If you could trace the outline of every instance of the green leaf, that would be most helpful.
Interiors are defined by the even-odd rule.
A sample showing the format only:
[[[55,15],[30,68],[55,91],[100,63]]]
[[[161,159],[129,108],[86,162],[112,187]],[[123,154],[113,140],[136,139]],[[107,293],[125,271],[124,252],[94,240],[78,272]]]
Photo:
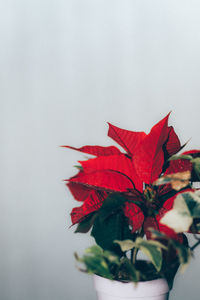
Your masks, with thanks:
[[[171,174],[167,174],[167,175],[160,178],[156,180],[153,184],[158,186],[161,185],[171,183],[171,188],[177,191],[178,191],[189,185],[190,185],[191,172],[188,170],[189,171],[175,173]]]
[[[184,271],[188,264],[190,260],[191,256],[191,251],[189,247],[187,245],[181,244],[177,241],[173,239],[170,238],[164,234],[161,233],[155,230],[151,230],[152,234],[157,238],[160,238],[168,240],[168,246],[171,245],[174,249],[176,252],[178,256],[179,263],[181,264],[181,271]]]
[[[114,246],[113,241],[115,240],[122,239],[122,230],[124,222],[123,221],[123,215],[118,213],[119,214],[112,215],[108,218],[102,222],[101,214],[100,216],[99,214],[95,220],[93,228],[91,234],[94,237],[97,244],[104,249],[109,250],[116,250],[116,243]]]
[[[144,281],[148,281],[160,278],[161,276],[162,275],[158,273],[152,263],[152,262],[144,260],[137,260],[135,266],[136,268],[139,272],[140,276],[140,280]]]
[[[192,156],[190,155],[174,155],[170,157],[169,160],[169,161],[174,160],[183,159],[192,160]]]
[[[170,239],[169,238],[166,234],[162,233],[161,232],[156,230],[153,228],[148,228],[149,232],[150,230],[152,234],[152,238],[166,239]]]
[[[88,273],[97,274],[104,277],[111,279],[113,278],[111,273],[110,272],[109,267],[104,258],[103,257],[95,256],[88,256],[84,255],[83,257],[83,261],[85,264],[87,268],[87,271]]]
[[[164,177],[161,177],[154,182],[154,185],[159,186],[159,185],[163,185],[171,182],[172,180],[172,178],[163,176]]]
[[[74,167],[80,170],[83,170],[83,167],[80,165],[74,165]]]
[[[144,206],[144,205],[142,201],[139,201],[128,199],[127,198],[126,202],[133,203],[140,207],[142,210]]]
[[[94,245],[90,247],[85,250],[85,253],[88,254],[94,254],[92,255],[102,256],[103,254],[103,249],[97,245]]]
[[[102,207],[99,210],[94,222],[93,228],[91,234],[95,239],[96,243],[105,250],[109,250],[114,251],[121,255],[122,255],[120,248],[117,244],[113,244],[114,240],[135,239],[135,234],[132,234],[126,217],[124,215],[123,210],[124,202],[127,200],[119,194],[111,194],[108,198],[104,200]]]
[[[129,239],[135,241],[136,237],[137,239],[138,234],[134,232],[134,234],[130,228],[128,222],[128,220],[125,216],[123,219],[122,237],[121,240],[124,240]]]
[[[113,252],[106,250],[104,251],[101,247],[97,245],[94,245],[90,247],[85,250],[85,253],[89,255],[96,256],[98,256],[106,259],[109,263],[113,263],[118,264],[120,263],[120,257],[113,253]]]
[[[181,264],[181,272],[183,272],[186,268],[189,263],[191,256],[191,252],[190,248],[185,246],[174,240],[171,240],[171,242],[172,246],[176,249],[180,264]]]
[[[100,247],[96,245],[90,247],[85,250],[85,253],[81,259],[76,252],[75,254],[74,254],[77,261],[85,265],[86,269],[78,269],[84,272],[95,274],[111,279],[113,279],[116,274],[115,274],[118,269],[118,266],[121,264],[120,257],[109,251],[105,251]]]
[[[113,214],[122,209],[126,200],[121,194],[117,193],[112,193],[104,200],[102,205],[99,211],[99,215],[102,221],[102,222],[108,217],[112,214]]]
[[[182,194],[183,197],[192,217],[195,218],[200,218],[200,191],[198,190],[194,192],[187,192]]]
[[[153,246],[157,247],[161,249],[167,250],[168,249],[165,245],[158,241],[152,240],[142,240],[149,243],[148,244],[152,245]]]
[[[200,158],[198,157],[191,160],[191,161],[193,165],[194,170],[198,178],[200,179]]]
[[[161,270],[162,264],[162,255],[161,248],[166,249],[166,247],[162,244],[156,241],[149,240],[145,240],[139,237],[138,239],[137,237],[135,244],[150,260],[158,272]]]
[[[79,223],[75,231],[75,233],[87,233],[91,228],[93,224],[96,217],[96,212],[94,213],[92,213],[87,216],[81,223]]]
[[[75,259],[80,262],[82,262],[82,260],[75,251],[74,255]]]
[[[139,273],[135,267],[128,258],[123,258],[120,265],[120,268],[122,279],[129,280],[136,282],[140,281],[139,280]]]
[[[131,240],[122,240],[124,241],[115,240],[114,242],[120,245],[121,250],[124,252],[125,252],[134,248],[135,247],[135,243]]]
[[[200,233],[200,221],[198,218],[198,221],[197,219],[195,223],[194,221],[194,223],[190,229],[191,231],[191,233]]]
[[[103,254],[104,258],[108,260],[108,262],[114,264],[119,265],[120,263],[120,257],[111,252],[107,250],[105,250]]]

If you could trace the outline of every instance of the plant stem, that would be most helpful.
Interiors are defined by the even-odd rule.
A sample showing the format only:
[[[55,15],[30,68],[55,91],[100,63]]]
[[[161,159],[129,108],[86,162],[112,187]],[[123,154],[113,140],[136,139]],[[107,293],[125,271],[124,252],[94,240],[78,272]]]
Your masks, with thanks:
[[[200,240],[198,241],[190,248],[192,251],[200,244]]]
[[[131,261],[134,265],[136,262],[136,260],[137,254],[139,250],[139,248],[135,247],[135,248],[131,250]],[[144,235],[144,230],[142,226],[138,231],[138,237],[143,237]]]
[[[132,258],[133,259],[131,259],[133,264],[137,263],[136,262],[136,258],[138,250],[138,249],[136,246],[133,251]]]
[[[131,249],[131,262],[133,262],[133,259],[134,249]]]

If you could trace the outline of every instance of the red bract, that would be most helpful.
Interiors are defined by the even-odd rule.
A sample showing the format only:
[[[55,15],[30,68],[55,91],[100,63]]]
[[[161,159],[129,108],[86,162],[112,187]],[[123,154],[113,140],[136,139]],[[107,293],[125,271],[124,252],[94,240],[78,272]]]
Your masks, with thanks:
[[[181,154],[183,155],[189,155],[193,157],[194,158],[200,157],[200,150],[188,150],[190,151],[185,151],[185,152]]]
[[[176,159],[178,160],[174,160],[170,161],[169,167],[167,169],[164,174],[164,175],[175,174],[179,172],[192,171],[192,164],[189,160],[183,159]]]
[[[101,207],[103,201],[107,196],[108,195],[104,192],[100,191],[100,192],[93,190],[91,190],[88,194],[88,195],[84,200],[84,202],[82,206],[74,208],[71,213],[72,222],[73,224],[81,222],[83,219],[84,221],[85,216],[97,210]]]
[[[84,202],[82,206],[73,209],[71,215],[73,224],[81,222],[86,216],[95,211],[99,210],[108,194],[117,192],[123,194],[127,199],[137,201],[138,204],[127,200],[124,205],[124,214],[128,219],[134,233],[143,225],[148,237],[148,227],[154,227],[174,238],[178,238],[174,231],[158,223],[162,215],[172,207],[176,192],[171,196],[172,189],[170,184],[154,189],[152,185],[155,180],[159,178],[162,173],[168,174],[180,172],[187,170],[191,171],[192,165],[188,160],[180,160],[168,162],[169,157],[177,153],[182,147],[173,127],[168,126],[169,113],[166,117],[153,126],[149,134],[142,132],[135,132],[119,128],[109,123],[109,127],[108,136],[120,145],[126,152],[122,152],[114,146],[105,147],[97,146],[86,146],[79,148],[64,146],[75,150],[96,156],[85,161],[80,161],[81,167],[81,171],[75,176],[69,179],[67,184],[76,200]],[[154,198],[150,200],[146,196],[143,189],[148,186],[154,194]],[[152,216],[154,207],[155,211],[154,217]],[[161,200],[164,194],[166,199]]]
[[[79,201],[83,202],[83,205],[79,207],[73,208],[71,214],[72,223],[74,224],[79,223],[84,220],[85,217],[91,213],[97,210],[101,207],[102,204],[104,199],[107,198],[108,194],[106,192],[93,189],[89,188],[86,186],[82,184],[78,184],[73,182],[74,181],[71,181],[67,183],[67,185],[70,191],[76,200]],[[85,172],[81,171],[71,179],[81,176],[82,172],[83,174]]]
[[[146,133],[142,132],[134,132],[127,130],[119,128],[109,123],[108,122],[109,126],[108,136],[110,137],[120,145],[126,152],[128,154],[131,156],[133,155],[138,146],[146,136]]]
[[[69,146],[61,146],[63,147],[71,149],[85,153],[90,154],[96,156],[104,156],[111,155],[120,154],[120,152],[116,147],[112,146],[105,147],[101,146],[84,146],[80,148],[77,148]]]

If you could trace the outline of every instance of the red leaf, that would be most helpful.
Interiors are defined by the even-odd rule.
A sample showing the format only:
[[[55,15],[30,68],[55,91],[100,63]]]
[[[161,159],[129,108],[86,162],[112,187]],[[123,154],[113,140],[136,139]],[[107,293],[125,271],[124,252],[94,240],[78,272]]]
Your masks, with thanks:
[[[160,197],[172,191],[172,188],[170,183],[168,184],[161,185],[157,187],[157,193],[159,197]]]
[[[171,174],[180,173],[178,172],[192,171],[192,164],[189,160],[183,159],[176,159],[178,160],[174,160],[170,161],[170,165],[169,166],[165,172],[164,175]]]
[[[123,154],[119,155],[115,155],[104,157],[100,157],[80,162],[83,168],[85,173],[101,170],[108,170],[117,172],[128,178],[132,184],[132,188],[134,187],[140,191],[142,191],[143,187],[141,180],[138,177],[135,171],[132,161],[127,157]]]
[[[128,154],[132,155],[137,148],[140,143],[144,138],[147,135],[143,132],[135,132],[119,128],[109,123],[108,122],[109,126],[108,136],[110,137],[115,141],[121,146],[123,147]]]
[[[80,222],[89,214],[97,210],[101,207],[104,200],[107,196],[107,193],[103,192],[100,192],[92,190],[88,196],[85,200],[82,206],[78,207],[72,209],[71,215],[72,223],[75,224]]]
[[[133,160],[137,173],[141,180],[147,184],[149,184],[156,180],[161,173],[164,161],[164,154],[162,148],[163,144],[165,143],[168,136],[168,126],[167,126],[169,114],[154,126],[153,127],[148,135],[144,139],[138,148],[134,156],[133,155]]]
[[[136,204],[127,202],[125,204],[124,213],[127,218],[128,218],[129,222],[129,223],[132,227],[132,232],[134,232],[138,230],[142,225],[144,220],[144,216],[142,210]]]
[[[97,189],[118,192],[124,192],[128,190],[128,189],[132,189],[134,188],[132,182],[126,177],[122,174],[109,170],[101,170],[99,171],[93,172],[81,175],[81,176],[75,178],[71,178],[69,182],[75,182],[80,183],[87,186],[91,188],[95,188]]]
[[[191,155],[193,158],[200,157],[200,150],[189,150],[191,151],[187,151],[181,154],[182,155]]]
[[[87,145],[89,146],[84,146],[80,148],[77,148],[69,146],[61,146],[63,147],[71,149],[85,153],[97,156],[103,156],[116,155],[122,153],[114,146],[110,146],[106,147],[100,146],[91,146]]]
[[[181,148],[180,140],[179,139],[172,126],[168,127],[168,129],[169,135],[167,140],[165,144],[165,148],[167,152],[168,156],[168,157],[173,155],[177,153]]]
[[[73,196],[77,201],[84,201],[89,195],[91,191],[92,190],[87,187],[81,184],[79,184],[72,182],[68,182],[66,185],[69,189]]]

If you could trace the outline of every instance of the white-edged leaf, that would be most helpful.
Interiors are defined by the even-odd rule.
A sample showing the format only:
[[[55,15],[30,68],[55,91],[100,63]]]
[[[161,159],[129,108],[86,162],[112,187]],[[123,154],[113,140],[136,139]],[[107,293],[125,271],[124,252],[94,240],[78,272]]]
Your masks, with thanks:
[[[170,157],[169,160],[170,161],[174,160],[183,159],[192,160],[192,156],[190,155],[174,155]]]
[[[103,253],[103,249],[97,245],[94,245],[90,247],[86,249],[85,248],[85,253],[88,254],[90,253],[96,255],[102,255]]]
[[[192,254],[190,248],[185,246],[174,240],[171,240],[171,242],[174,248],[176,249],[180,264],[180,269],[181,273],[183,273],[187,267],[190,261]]]
[[[160,243],[155,241],[147,240],[145,240],[139,237],[140,238],[137,238],[135,243],[138,248],[148,257],[158,272],[161,270],[162,264],[162,253],[161,248],[166,249],[166,247]]]
[[[120,247],[123,252],[125,252],[134,248],[135,247],[135,243],[131,240],[124,240],[122,241],[118,240],[113,241],[118,244],[119,244]]]
[[[200,218],[200,190],[193,192],[186,192],[178,195],[174,201],[174,204],[172,209],[166,213],[160,221],[163,224],[171,228],[177,233],[185,232],[188,231],[193,222],[194,217],[195,219]]]
[[[173,208],[169,211],[161,218],[160,223],[165,225],[172,229],[177,233],[188,231],[188,230],[192,224],[193,220],[193,219],[188,208],[188,207],[182,194],[179,194],[176,198],[174,202]]]
[[[200,179],[200,157],[198,157],[191,160],[191,161],[193,165],[195,171],[199,179]]]
[[[154,182],[154,185],[161,185],[169,183],[171,184],[172,188],[173,189],[177,191],[178,191],[185,187],[189,185],[190,181],[189,181],[191,177],[191,173],[188,169],[187,171],[174,173],[172,174],[168,174],[162,177],[161,177]]]

